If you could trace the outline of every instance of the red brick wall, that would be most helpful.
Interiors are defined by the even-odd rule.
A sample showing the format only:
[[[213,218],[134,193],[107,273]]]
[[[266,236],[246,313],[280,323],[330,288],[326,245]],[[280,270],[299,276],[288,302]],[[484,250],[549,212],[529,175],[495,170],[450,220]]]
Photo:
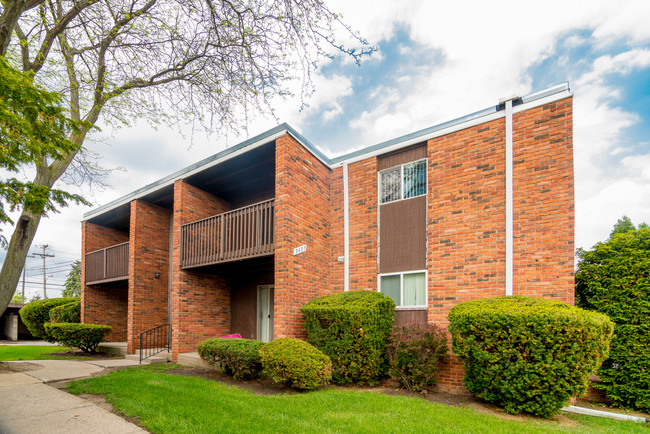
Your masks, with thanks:
[[[349,164],[348,169],[350,244],[350,290],[377,290],[377,280],[378,264],[377,260],[378,248],[378,216],[377,159],[373,157],[362,161]]]
[[[275,263],[274,338],[289,337],[305,338],[306,334],[303,327],[299,308],[313,298],[330,292],[330,200],[330,170],[288,134],[276,140],[275,223]],[[306,252],[293,256],[293,248],[307,244]]]
[[[504,119],[499,119],[428,141],[428,190],[427,259],[429,291],[429,322],[447,326],[447,313],[456,304],[476,298],[504,295],[505,279],[505,151]]]
[[[428,321],[443,326],[448,326],[447,315],[454,305],[471,299],[505,295],[505,121],[500,119],[428,141],[428,190],[427,259],[429,290],[428,295]],[[462,384],[463,371],[461,362],[450,353],[446,363],[440,374],[439,389],[453,393],[468,393]]]
[[[348,192],[350,235],[350,281],[349,290],[377,290],[378,256],[378,213],[377,172],[377,158],[373,157],[362,161],[349,164],[348,169]],[[344,256],[344,216],[343,169],[339,167],[333,170],[331,177],[331,202],[332,224],[331,236],[332,253],[330,262],[332,287],[330,292],[344,291],[344,264],[337,261],[339,256]]]
[[[154,327],[168,323],[169,246],[170,240],[171,211],[140,200],[131,201],[130,229],[128,319],[128,353],[132,354],[139,344],[138,334]],[[155,278],[154,273],[160,273],[159,277]]]
[[[574,304],[574,191],[572,125],[572,97],[513,115],[514,205],[514,269],[513,294],[557,299],[570,304]]]
[[[129,233],[93,224],[89,222],[82,222],[82,250],[81,255],[82,259],[81,276],[81,321],[84,323],[105,324],[113,326],[113,330],[105,339],[110,342],[125,341],[127,337],[127,292],[125,288],[120,289],[110,285],[100,286],[95,285],[90,287],[85,285],[85,255],[94,251],[129,241]]]
[[[180,228],[183,224],[225,212],[230,209],[230,205],[225,201],[182,181],[175,182],[174,189],[173,235],[172,290],[172,357],[175,362],[179,353],[196,351],[197,343],[205,339],[228,334],[230,330],[230,292],[224,278],[216,275],[197,271],[180,269]]]

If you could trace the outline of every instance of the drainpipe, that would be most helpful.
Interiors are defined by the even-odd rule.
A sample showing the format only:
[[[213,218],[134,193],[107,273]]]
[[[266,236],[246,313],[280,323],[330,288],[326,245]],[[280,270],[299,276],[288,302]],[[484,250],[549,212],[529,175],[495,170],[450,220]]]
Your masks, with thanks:
[[[505,195],[506,205],[506,225],[505,229],[506,243],[506,257],[505,296],[513,296],[513,131],[513,117],[512,102],[518,96],[512,96],[500,101],[505,103],[505,139],[506,143],[505,164],[506,190]]]
[[[343,188],[344,202],[343,206],[344,210],[344,291],[349,291],[349,274],[350,270],[349,249],[349,204],[348,181],[348,162],[343,162]]]

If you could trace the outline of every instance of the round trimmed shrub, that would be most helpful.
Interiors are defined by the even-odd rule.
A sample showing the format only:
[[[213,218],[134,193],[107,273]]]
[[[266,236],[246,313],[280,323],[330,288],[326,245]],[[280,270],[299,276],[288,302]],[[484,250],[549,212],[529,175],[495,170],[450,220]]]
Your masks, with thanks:
[[[301,307],[305,326],[308,336],[308,341],[331,359],[333,368],[332,377],[334,382],[341,383],[352,382],[376,384],[381,377],[388,373],[388,364],[385,349],[388,338],[393,326],[395,304],[391,298],[375,291],[351,291],[331,294],[313,299]]]
[[[280,338],[264,345],[259,352],[264,371],[275,383],[284,383],[292,387],[303,389],[311,389],[328,384],[331,379],[332,365],[330,358],[308,343],[294,338]]]
[[[415,323],[402,326],[395,326],[392,331],[387,346],[391,374],[399,380],[401,385],[412,391],[420,391],[437,383],[435,375],[441,368],[448,349],[446,333],[439,327],[432,324],[419,324]]]
[[[607,356],[614,324],[604,315],[588,311],[556,301],[530,297],[512,296],[476,300],[459,304],[450,311],[449,317],[453,351],[463,363],[465,368],[464,383],[470,392],[483,399],[501,406],[509,413],[527,413],[544,417],[551,416],[560,410],[571,398],[585,393],[591,376]]]
[[[49,314],[50,310],[56,307],[74,302],[80,300],[79,297],[69,297],[67,298],[56,298],[40,300],[32,302],[24,306],[20,309],[19,313],[23,322],[34,337],[43,339],[50,342],[52,340],[47,334],[42,324],[49,322]]]
[[[95,353],[97,347],[104,339],[107,334],[112,330],[111,326],[105,325],[90,324],[70,323],[45,323],[44,327],[48,334],[56,341],[71,347],[76,347],[87,353]]]
[[[198,351],[201,358],[219,370],[233,376],[236,379],[247,379],[259,377],[262,371],[262,367],[259,352],[264,343],[257,340],[253,340],[237,338],[213,338],[201,342],[198,346]]]
[[[578,250],[579,261],[576,276],[576,298],[581,307],[608,315],[615,324],[615,328],[610,347],[609,358],[605,360],[597,373],[600,382],[594,384],[595,388],[602,390],[612,403],[619,406],[649,412],[650,408],[650,228],[642,228],[612,235],[608,241],[596,244],[590,251]]]
[[[58,306],[50,310],[49,315],[50,322],[55,323],[61,322],[62,323],[80,323],[80,308],[81,304],[79,300],[74,302]]]

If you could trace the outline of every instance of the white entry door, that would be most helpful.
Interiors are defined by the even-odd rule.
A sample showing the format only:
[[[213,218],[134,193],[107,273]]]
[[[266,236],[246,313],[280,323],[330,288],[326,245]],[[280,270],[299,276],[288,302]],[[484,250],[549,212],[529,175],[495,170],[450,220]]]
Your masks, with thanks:
[[[264,342],[269,342],[273,340],[273,323],[274,311],[273,313],[274,300],[273,296],[274,292],[274,285],[260,285],[257,289],[258,310],[257,333],[258,339]]]

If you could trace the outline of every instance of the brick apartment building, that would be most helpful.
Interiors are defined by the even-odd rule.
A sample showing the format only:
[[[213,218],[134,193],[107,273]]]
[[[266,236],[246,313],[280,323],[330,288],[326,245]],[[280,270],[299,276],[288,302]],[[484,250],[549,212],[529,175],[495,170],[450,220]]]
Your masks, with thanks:
[[[82,224],[82,322],[112,325],[111,341],[127,341],[129,354],[135,351],[139,333],[168,322],[172,327],[172,357],[196,350],[198,341],[232,333],[266,341],[279,337],[305,337],[298,308],[314,297],[337,291],[356,290],[382,291],[397,301],[396,322],[429,322],[447,326],[447,312],[458,303],[477,298],[513,294],[552,298],[573,304],[574,234],[574,191],[572,137],[572,96],[567,83],[525,96],[513,98],[476,113],[332,159],[324,155],[286,123],[87,213]],[[459,364],[452,359],[443,373],[441,384],[451,391],[461,387]]]

